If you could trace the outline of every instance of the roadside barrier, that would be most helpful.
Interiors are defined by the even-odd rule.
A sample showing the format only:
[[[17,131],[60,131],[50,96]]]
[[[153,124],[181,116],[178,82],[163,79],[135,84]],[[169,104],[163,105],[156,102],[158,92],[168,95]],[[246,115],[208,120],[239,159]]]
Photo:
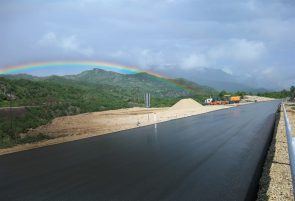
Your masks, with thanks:
[[[288,116],[286,111],[285,106],[286,105],[282,104],[284,113],[285,124],[286,132],[287,137],[288,149],[290,164],[292,178],[293,194],[294,199],[295,197],[294,191],[295,183],[295,138],[293,137],[292,136],[292,131],[291,126],[289,122]]]

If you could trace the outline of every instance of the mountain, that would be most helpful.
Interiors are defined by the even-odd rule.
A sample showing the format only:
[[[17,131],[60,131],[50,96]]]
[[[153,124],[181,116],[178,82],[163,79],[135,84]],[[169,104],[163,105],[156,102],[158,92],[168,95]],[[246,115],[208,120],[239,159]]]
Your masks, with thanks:
[[[40,78],[32,75],[26,74],[18,74],[12,75],[0,74],[0,77],[4,77],[10,79],[19,79],[34,80],[40,80]]]
[[[168,97],[191,96],[206,96],[212,92],[217,93],[217,91],[211,88],[205,86],[199,85],[195,83],[178,79],[169,79],[159,78],[151,75],[147,73],[127,74],[122,74],[114,72],[101,70],[102,69],[92,69],[94,70],[85,71],[77,75],[72,75],[64,76],[65,79],[72,80],[85,83],[94,85],[99,84],[109,85],[122,88],[122,90],[131,90],[136,92],[142,95],[145,93],[151,93],[155,97],[159,97],[163,98]]]
[[[220,69],[212,69],[204,68],[206,69],[202,69],[196,73],[194,78],[200,82],[198,83],[201,83],[209,86],[221,91],[221,90],[225,90],[231,92],[241,91],[254,92],[257,90],[243,82],[244,79],[238,76],[234,76],[228,73],[227,73]]]
[[[270,89],[261,88],[254,85],[256,84],[248,78],[244,76],[238,75],[233,75],[226,72],[220,69],[205,68],[194,71],[193,73],[189,73],[182,75],[185,77],[190,80],[194,81],[198,81],[199,84],[206,85],[220,91],[225,90],[230,92],[243,91],[255,93],[262,92],[267,92],[271,90],[272,89]]]

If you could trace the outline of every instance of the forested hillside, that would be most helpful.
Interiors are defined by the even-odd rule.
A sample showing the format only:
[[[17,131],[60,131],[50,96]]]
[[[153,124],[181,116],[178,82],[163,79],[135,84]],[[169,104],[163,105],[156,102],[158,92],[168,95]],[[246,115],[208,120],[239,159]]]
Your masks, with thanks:
[[[134,74],[128,75],[105,71],[98,69],[92,70],[83,72],[77,75],[63,76],[36,77],[24,74],[20,75],[12,75],[0,77],[0,107],[7,107],[34,106],[25,108],[21,115],[10,115],[14,110],[1,109],[0,137],[3,145],[8,144],[15,141],[17,134],[46,123],[59,116],[114,109],[138,106],[144,106],[144,93],[151,93],[151,107],[157,107],[170,106],[182,98],[187,97],[191,97],[200,102],[208,96],[218,94],[215,90],[183,79],[167,80],[169,79],[158,78],[145,73]]]

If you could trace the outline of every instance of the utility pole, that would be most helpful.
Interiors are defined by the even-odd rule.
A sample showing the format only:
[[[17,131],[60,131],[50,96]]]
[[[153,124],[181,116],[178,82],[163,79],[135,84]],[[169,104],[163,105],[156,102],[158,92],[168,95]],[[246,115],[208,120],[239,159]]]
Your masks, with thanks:
[[[146,108],[150,108],[150,93],[146,93],[145,96],[145,104]]]
[[[10,94],[9,98],[10,102],[10,125],[11,137],[14,138],[13,133],[13,124],[12,120],[13,122],[12,109],[12,90],[10,86]]]

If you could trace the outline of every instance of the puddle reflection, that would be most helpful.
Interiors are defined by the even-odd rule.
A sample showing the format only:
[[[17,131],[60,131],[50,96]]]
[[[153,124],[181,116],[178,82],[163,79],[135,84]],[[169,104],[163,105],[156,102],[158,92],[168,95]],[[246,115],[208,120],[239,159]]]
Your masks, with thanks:
[[[150,144],[154,144],[158,143],[158,133],[157,124],[154,124],[154,132],[151,132],[147,134],[147,142]]]

